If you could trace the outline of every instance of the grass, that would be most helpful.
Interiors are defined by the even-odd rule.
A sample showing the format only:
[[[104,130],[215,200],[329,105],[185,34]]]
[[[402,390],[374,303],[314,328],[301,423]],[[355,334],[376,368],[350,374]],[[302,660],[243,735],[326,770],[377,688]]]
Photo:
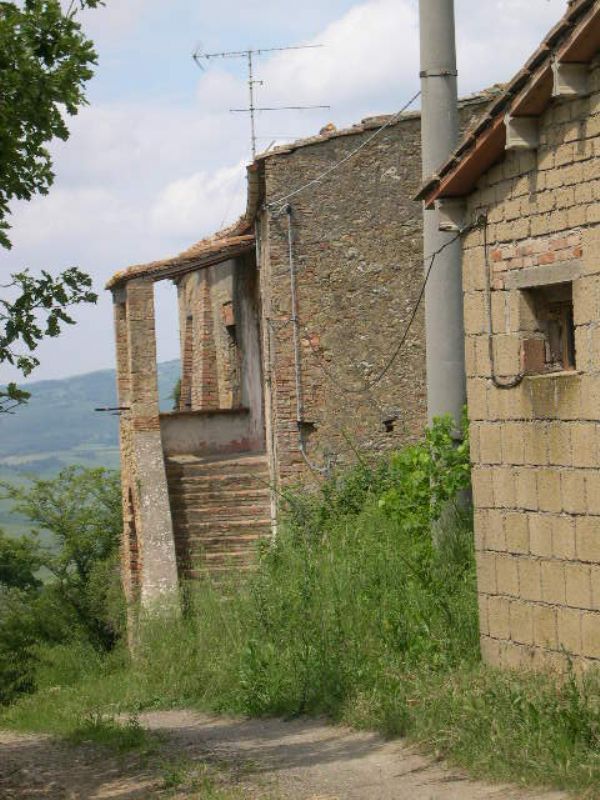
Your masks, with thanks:
[[[248,581],[189,586],[185,593],[186,614],[180,619],[146,618],[132,659],[124,651],[96,660],[85,653],[43,652],[38,692],[15,703],[0,715],[1,726],[72,736],[87,713],[112,716],[154,709],[189,707],[215,712],[254,715],[326,714],[332,719],[392,736],[403,735],[476,776],[572,790],[590,798],[600,798],[600,678],[592,674],[583,679],[489,669],[480,663],[472,523],[467,511],[446,514],[433,544],[431,534],[431,475],[420,469],[418,481],[393,471],[424,463],[417,451],[390,468],[361,466],[338,484],[326,487],[321,497],[294,496],[289,522],[282,526],[275,545],[264,550],[257,573]],[[98,736],[135,737],[136,731],[116,733],[102,721]]]
[[[65,738],[71,743],[77,745],[84,743],[91,743],[111,749],[119,753],[142,750],[146,752],[156,749],[156,738],[151,736],[140,724],[136,716],[132,716],[124,723],[111,716],[98,712],[88,712],[68,733]]]
[[[232,773],[231,766],[214,763],[200,762],[186,758],[165,760],[160,767],[164,783],[163,788],[166,792],[166,797],[173,796],[192,798],[196,800],[248,800],[250,791],[247,786],[235,785],[240,782]],[[251,796],[257,800],[276,800],[276,795],[268,788],[262,789],[257,785],[251,789]]]

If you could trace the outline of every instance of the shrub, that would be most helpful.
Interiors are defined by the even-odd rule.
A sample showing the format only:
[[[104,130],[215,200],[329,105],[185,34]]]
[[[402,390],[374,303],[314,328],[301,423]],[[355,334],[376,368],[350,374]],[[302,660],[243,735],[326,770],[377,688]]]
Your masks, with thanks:
[[[124,606],[120,584],[117,552],[121,530],[121,493],[118,473],[107,470],[69,467],[50,480],[34,479],[25,487],[2,483],[5,495],[13,501],[15,510],[33,523],[33,534],[14,541],[0,533],[0,698],[0,703],[7,703],[23,692],[32,691],[37,683],[37,670],[53,646],[74,643],[103,652],[111,650],[119,641],[124,623]],[[36,536],[43,529],[50,537],[49,544],[42,546]]]

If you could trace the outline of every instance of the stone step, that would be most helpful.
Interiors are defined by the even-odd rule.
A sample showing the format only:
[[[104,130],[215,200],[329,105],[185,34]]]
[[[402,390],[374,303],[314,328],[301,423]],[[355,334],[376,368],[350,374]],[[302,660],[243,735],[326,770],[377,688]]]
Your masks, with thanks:
[[[249,532],[257,528],[271,528],[271,519],[260,519],[254,518],[252,519],[232,519],[225,522],[211,522],[209,519],[202,522],[180,522],[176,527],[178,533],[182,534],[184,533],[189,536],[195,534],[201,535],[204,533],[223,533],[229,531],[234,531],[247,528]]]
[[[207,475],[210,474],[221,474],[226,473],[233,474],[237,474],[241,472],[253,472],[268,473],[268,463],[265,456],[258,457],[247,457],[239,459],[200,460],[181,463],[174,463],[170,460],[166,461],[166,471],[168,476],[187,476],[199,474]]]
[[[203,506],[222,505],[226,504],[232,507],[249,503],[256,504],[268,505],[270,500],[270,492],[267,488],[250,487],[240,490],[232,489],[212,490],[192,486],[184,488],[178,487],[169,493],[174,505],[190,504],[196,501]]]
[[[232,569],[243,570],[256,563],[256,548],[259,541],[271,537],[269,473],[265,454],[237,454],[224,458],[203,459],[187,456],[168,459],[166,465],[177,556],[181,571],[189,577],[223,574]]]
[[[191,561],[199,565],[203,563],[208,565],[234,563],[253,560],[254,555],[251,548],[246,547],[236,550],[209,551],[198,553],[195,559],[192,557]]]
[[[223,502],[234,504],[247,501],[256,502],[263,502],[270,498],[270,490],[266,487],[252,487],[241,489],[223,487],[216,491],[207,490],[203,488],[199,488],[194,485],[187,487],[185,491],[178,491],[179,487],[175,485],[173,489],[178,498],[184,499],[197,493],[203,497],[206,504],[210,504],[214,501]]]
[[[190,569],[183,569],[182,572],[187,579],[194,580],[205,580],[209,578],[216,581],[224,580],[232,575],[232,571],[229,565],[215,565],[203,569],[197,567]],[[256,568],[256,564],[241,562],[235,566],[235,574],[251,574]]]
[[[226,504],[220,506],[215,504],[211,506],[183,504],[179,506],[172,507],[172,514],[174,521],[206,521],[219,520],[220,518],[233,519],[261,518],[265,512],[265,504],[253,504],[248,503],[235,506]]]
[[[181,493],[190,489],[197,488],[213,491],[231,490],[268,489],[270,485],[270,482],[267,475],[241,474],[236,475],[228,474],[220,475],[198,475],[189,477],[175,478],[169,478],[168,483],[170,492],[177,493]]]
[[[186,536],[184,537],[175,535],[175,549],[179,552],[183,552],[187,549],[190,550],[197,547],[213,548],[231,544],[242,544],[246,542],[256,542],[262,539],[269,538],[271,534],[271,528],[249,533],[234,533],[197,536]]]
[[[189,498],[172,498],[171,503],[172,516],[176,517],[186,512],[206,517],[213,516],[218,516],[222,514],[233,515],[238,514],[243,517],[251,516],[255,514],[262,517],[268,512],[269,504],[266,500],[259,498],[249,499],[235,504],[216,500],[209,502],[201,495]]]

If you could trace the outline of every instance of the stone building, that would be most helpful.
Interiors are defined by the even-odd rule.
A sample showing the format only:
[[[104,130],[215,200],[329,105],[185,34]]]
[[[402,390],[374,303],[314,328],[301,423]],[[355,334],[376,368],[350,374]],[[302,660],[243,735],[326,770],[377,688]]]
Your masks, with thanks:
[[[581,668],[600,663],[600,22],[599,0],[574,0],[564,16],[447,163],[419,194],[429,208],[436,204],[447,225],[465,226],[463,276],[469,414],[472,421],[472,454],[482,651],[487,662],[505,665],[564,665],[569,658]]]
[[[344,131],[328,126],[321,135],[264,153],[248,169],[247,214],[235,225],[174,258],[117,272],[108,285],[114,295],[119,389],[125,531],[123,559],[127,596],[147,602],[176,586],[179,578],[246,564],[255,541],[271,532],[282,488],[307,481],[316,482],[333,467],[353,460],[357,451],[374,452],[397,447],[418,437],[426,422],[424,323],[421,310],[412,318],[422,287],[422,211],[411,198],[420,180],[420,115],[372,118]],[[167,278],[177,284],[182,362],[179,407],[171,413],[158,412],[153,283]],[[461,102],[462,125],[467,128],[491,98],[485,94]]]

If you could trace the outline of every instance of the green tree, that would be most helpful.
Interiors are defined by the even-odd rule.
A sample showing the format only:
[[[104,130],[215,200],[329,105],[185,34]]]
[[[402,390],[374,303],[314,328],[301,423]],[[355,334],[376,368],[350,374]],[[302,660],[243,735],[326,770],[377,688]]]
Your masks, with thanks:
[[[120,593],[118,567],[118,550],[122,526],[120,478],[117,472],[102,468],[88,469],[69,466],[52,479],[34,479],[25,487],[2,483],[5,496],[13,501],[13,510],[27,518],[33,525],[34,538],[42,531],[52,534],[50,544],[37,549],[38,564],[46,569],[52,577],[45,583],[44,590],[48,602],[61,607],[61,614],[69,614],[74,626],[92,645],[109,650],[115,643],[120,633]]]
[[[17,538],[10,538],[0,529],[0,587],[24,590],[39,588],[42,583],[36,575],[41,565],[40,551],[36,540],[31,537]]]
[[[76,113],[86,103],[84,88],[92,76],[97,57],[92,43],[83,33],[77,14],[79,10],[101,6],[103,0],[73,0],[65,11],[59,0],[23,0],[19,2],[0,2],[0,246],[10,249],[9,228],[10,203],[14,200],[30,200],[35,194],[46,194],[54,180],[51,156],[46,146],[55,138],[66,140],[69,135],[65,117]],[[65,309],[80,303],[96,302],[97,297],[91,290],[91,278],[77,268],[71,268],[54,277],[43,271],[40,278],[31,276],[27,270],[14,274],[4,287],[9,296],[0,302],[0,363],[13,363],[25,377],[40,363],[32,354],[42,338],[58,336],[63,325],[75,323]],[[8,411],[27,400],[29,394],[12,383],[0,391],[0,411]]]

